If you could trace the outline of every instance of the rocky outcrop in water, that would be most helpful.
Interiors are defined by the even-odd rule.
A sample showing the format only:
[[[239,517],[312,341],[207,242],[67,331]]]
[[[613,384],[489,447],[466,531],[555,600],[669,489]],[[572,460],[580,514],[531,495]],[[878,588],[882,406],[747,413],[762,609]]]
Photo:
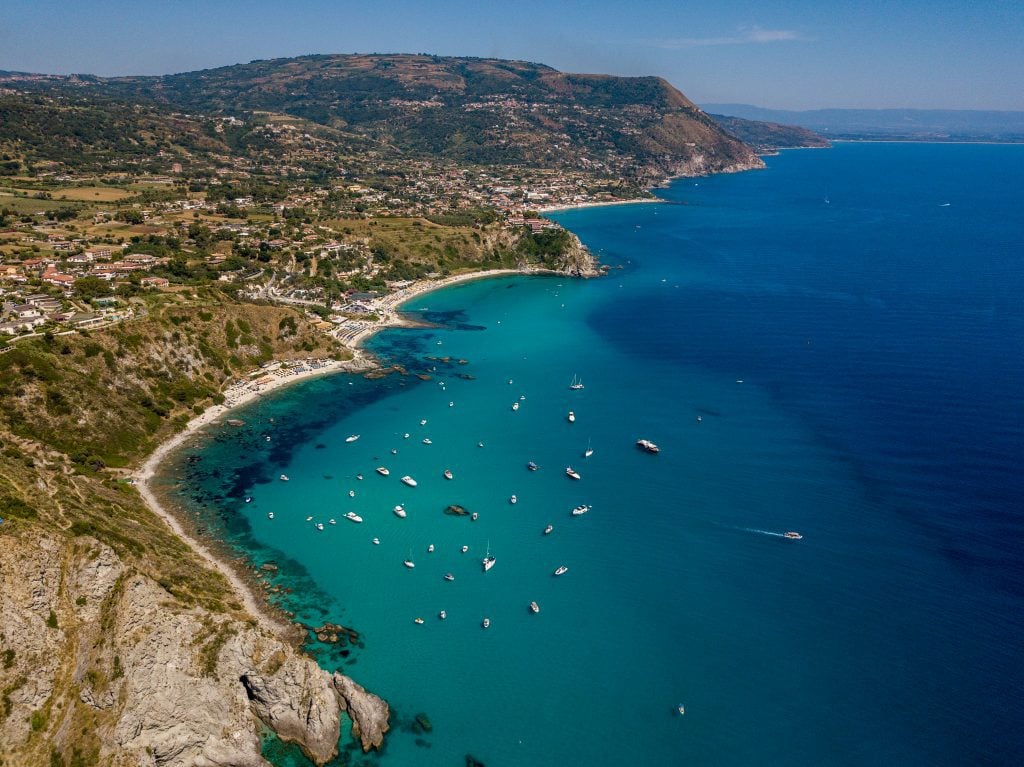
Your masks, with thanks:
[[[353,723],[352,729],[353,735],[360,738],[364,753],[373,748],[379,749],[383,742],[384,734],[389,730],[389,707],[383,699],[369,692],[349,677],[336,672],[333,677],[334,687],[342,699],[347,713]]]

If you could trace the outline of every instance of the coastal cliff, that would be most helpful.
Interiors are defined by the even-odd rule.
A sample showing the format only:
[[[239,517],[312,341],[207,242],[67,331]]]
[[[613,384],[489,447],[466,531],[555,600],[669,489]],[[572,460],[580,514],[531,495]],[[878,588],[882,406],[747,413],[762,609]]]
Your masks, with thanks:
[[[256,622],[184,606],[159,584],[124,563],[111,548],[87,536],[70,539],[6,535],[0,554],[0,614],[3,624],[3,718],[0,724],[4,755],[21,764],[42,763],[65,748],[90,762],[117,765],[209,765],[268,766],[260,754],[259,721],[275,731],[282,740],[294,742],[318,765],[336,756],[342,713],[350,715],[366,749],[380,746],[388,717],[388,705],[339,673],[332,676]]]

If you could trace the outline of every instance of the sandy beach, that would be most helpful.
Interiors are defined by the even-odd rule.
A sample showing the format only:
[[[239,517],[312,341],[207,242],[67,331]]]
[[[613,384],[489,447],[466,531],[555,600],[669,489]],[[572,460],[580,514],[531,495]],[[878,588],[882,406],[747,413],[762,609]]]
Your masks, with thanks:
[[[548,206],[537,208],[537,212],[541,214],[563,211],[590,208],[639,204],[664,203],[664,200],[657,198],[641,198],[643,199],[609,201],[587,202],[582,203]]]
[[[185,540],[194,551],[229,581],[247,610],[267,630],[282,637],[294,636],[295,628],[289,624],[272,608],[263,595],[256,592],[233,564],[220,558],[206,545],[189,534],[178,518],[161,503],[150,484],[162,462],[175,450],[188,442],[204,427],[227,419],[231,411],[275,390],[315,377],[340,372],[357,372],[372,369],[375,364],[360,345],[384,328],[408,326],[397,308],[400,304],[428,293],[459,283],[492,277],[541,273],[537,271],[505,269],[455,275],[438,280],[421,280],[369,303],[377,320],[364,322],[361,327],[335,330],[333,334],[353,352],[353,358],[347,361],[325,360],[304,360],[291,362],[286,366],[276,363],[264,367],[235,382],[224,390],[224,404],[212,406],[188,422],[183,430],[159,445],[133,476],[139,493],[150,509],[166,522],[176,535]]]

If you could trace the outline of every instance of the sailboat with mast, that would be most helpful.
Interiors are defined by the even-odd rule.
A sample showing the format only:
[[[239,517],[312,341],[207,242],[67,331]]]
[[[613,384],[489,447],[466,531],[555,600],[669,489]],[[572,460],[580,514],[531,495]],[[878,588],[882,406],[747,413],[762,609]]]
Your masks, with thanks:
[[[583,457],[588,458],[593,455],[594,450],[592,448],[590,439],[588,439],[588,445],[586,449],[583,454]]]
[[[580,390],[584,389],[584,385],[582,381],[574,373],[572,381],[569,387],[572,390]]]
[[[489,547],[489,542],[488,540],[487,547],[485,556],[482,560],[482,567],[485,572],[489,570],[495,565],[496,559],[490,554]]]

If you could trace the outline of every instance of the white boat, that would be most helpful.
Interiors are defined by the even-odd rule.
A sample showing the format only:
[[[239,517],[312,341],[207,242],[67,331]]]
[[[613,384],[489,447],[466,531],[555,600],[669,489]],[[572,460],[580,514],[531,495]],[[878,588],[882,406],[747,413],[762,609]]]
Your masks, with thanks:
[[[415,568],[415,564],[412,560],[411,558],[404,560],[403,564],[407,568],[411,569]]]
[[[461,548],[462,553],[467,553],[469,549],[468,545],[463,545]]]
[[[569,387],[572,390],[580,390],[584,389],[584,385],[580,379],[574,374],[572,382]]]
[[[246,496],[246,497],[244,500],[245,503],[251,503],[252,501],[252,497],[250,496]]]
[[[454,581],[455,577],[452,573],[447,573],[443,576],[446,581]]]
[[[306,519],[307,522],[311,522],[313,520],[313,516],[307,516]]]
[[[482,627],[485,629],[489,627],[490,626],[490,622],[489,618],[485,617],[482,622]]]
[[[381,466],[376,468],[376,472],[382,476],[389,476],[390,472],[386,467]]]
[[[548,524],[543,531],[545,536],[549,534],[553,531],[553,525]]]
[[[654,454],[660,453],[660,448],[654,443],[646,439],[639,439],[636,443],[637,447],[646,452]]]
[[[588,512],[592,507],[588,505],[580,505],[572,509],[571,514],[573,516],[579,516],[584,514]]]
[[[323,523],[317,523],[315,528],[319,531],[323,531],[324,527]]]
[[[454,407],[454,401],[450,401],[448,406],[450,407]]]
[[[345,442],[347,443],[351,443],[356,441],[360,438],[360,434],[354,434],[345,438]]]
[[[677,710],[680,716],[685,715],[685,708],[683,704],[679,704],[677,707]]]
[[[404,439],[406,439],[410,438],[410,434],[408,433],[404,433],[403,436]]]
[[[453,474],[450,469],[444,469],[443,474],[444,478],[448,480],[452,480],[453,478]]]
[[[355,491],[350,489],[348,492],[349,497],[355,497]]]
[[[477,512],[473,512],[471,515],[471,521],[475,521],[479,518],[479,514]]]
[[[332,518],[327,522],[331,525],[335,525],[337,524],[335,519],[333,518]]]
[[[565,573],[568,569],[566,566],[562,565],[557,568],[554,572],[554,576],[559,576]]]
[[[357,480],[363,480],[363,475],[361,474],[357,474],[356,477]]]
[[[512,404],[511,409],[516,412],[519,408],[519,402],[517,401]]]
[[[441,620],[445,620],[447,616],[446,612],[445,610],[441,610],[438,615],[439,619]]]
[[[413,487],[417,487],[417,482],[411,476],[407,475],[401,478],[401,481],[408,486]]]
[[[799,533],[794,531],[789,531],[785,533],[784,532],[783,537],[792,540],[801,540],[803,536]]]
[[[371,542],[375,545],[380,545],[380,541],[378,537],[374,537]]]
[[[359,523],[363,522],[363,518],[354,512],[350,511],[343,515],[347,519],[355,523]]]
[[[509,499],[509,503],[515,505],[517,502],[517,496],[513,494]]]
[[[283,474],[281,474],[279,478],[281,481],[285,481],[285,482],[289,481],[289,479],[287,475]]]
[[[431,440],[428,438],[424,438],[422,441],[423,444],[428,445],[432,444],[432,440]]]
[[[422,426],[427,424],[427,420],[425,419],[421,419],[420,424]]]
[[[436,550],[434,544],[429,544],[427,548],[428,553],[432,553]]]
[[[402,505],[396,505],[393,510],[395,515],[401,518],[404,518],[408,515]]]
[[[571,409],[568,413],[567,418],[568,422],[573,423],[575,422],[576,418],[574,413]]]
[[[494,565],[496,561],[494,557],[490,555],[489,548],[489,541],[488,541],[486,554],[482,561],[482,565],[485,572],[491,569]]]
[[[539,466],[534,462],[532,461],[528,461],[527,466],[528,470],[533,471],[534,471],[538,470]]]
[[[396,455],[398,451],[396,450],[398,449],[394,448],[392,449],[391,450],[391,454]]]
[[[424,619],[420,617],[413,618],[415,623],[420,625],[424,624]]]
[[[530,605],[529,605],[531,612],[535,613],[535,614],[540,612],[539,604],[535,601],[531,601]]]
[[[274,519],[274,512],[269,512],[267,516],[268,516],[268,519]]]
[[[588,445],[587,449],[583,452],[583,457],[588,458],[592,456],[594,451],[591,445],[590,440],[588,440]]]
[[[575,480],[580,480],[581,478],[580,473],[576,472],[571,466],[566,468],[565,472],[568,477]]]

